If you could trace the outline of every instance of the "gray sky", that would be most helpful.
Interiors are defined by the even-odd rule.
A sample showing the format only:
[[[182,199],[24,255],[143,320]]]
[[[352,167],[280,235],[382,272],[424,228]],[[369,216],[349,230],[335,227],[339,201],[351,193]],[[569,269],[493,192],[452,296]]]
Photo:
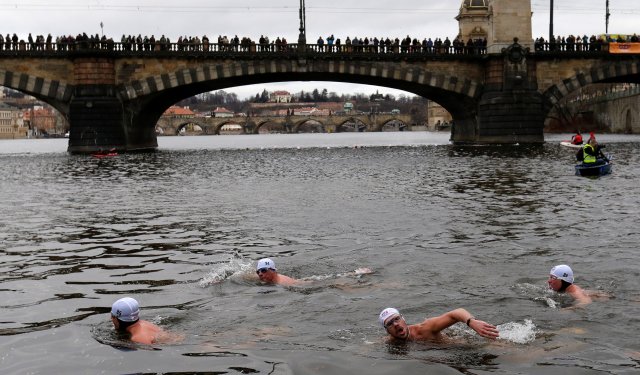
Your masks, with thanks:
[[[273,40],[280,35],[291,42],[297,42],[299,22],[298,13],[299,1],[289,0],[250,1],[246,0],[57,0],[0,0],[0,31],[3,35],[16,33],[26,38],[27,33],[60,35],[86,32],[92,34],[103,33],[99,24],[103,23],[104,34],[119,40],[122,34],[165,35],[176,41],[179,36],[201,36],[205,34],[214,39],[219,35],[250,37],[256,41],[263,34]],[[393,1],[371,0],[306,0],[307,35],[308,43],[331,34],[344,40],[347,37],[402,37],[408,35],[419,38],[456,37],[459,25],[454,18],[458,13],[462,0],[397,0]],[[554,0],[554,35],[600,34],[605,32],[605,0]],[[261,92],[263,88],[270,90],[283,89],[294,92],[325,88],[331,91],[373,93],[378,88],[369,86],[320,82],[289,82],[291,83],[265,84],[227,89],[228,92],[236,92],[241,98]],[[640,8],[637,0],[610,0],[609,33],[640,34]],[[550,0],[531,0],[533,15],[533,37],[548,37],[549,27]],[[400,95],[400,91],[379,87],[380,92]]]

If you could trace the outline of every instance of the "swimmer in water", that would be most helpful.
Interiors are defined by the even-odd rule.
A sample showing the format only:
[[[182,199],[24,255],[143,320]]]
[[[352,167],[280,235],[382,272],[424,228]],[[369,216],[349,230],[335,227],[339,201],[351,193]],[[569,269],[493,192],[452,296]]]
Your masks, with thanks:
[[[393,340],[412,341],[439,341],[443,339],[441,331],[459,322],[464,323],[483,337],[491,339],[498,339],[499,333],[496,327],[488,323],[474,318],[467,310],[460,308],[448,312],[436,317],[426,319],[421,323],[412,325],[408,325],[403,317],[397,309],[393,308],[385,308],[379,315],[379,321]]]
[[[550,271],[548,282],[549,288],[559,293],[566,293],[572,296],[577,302],[578,306],[586,305],[592,302],[592,300],[588,294],[581,288],[574,283],[574,277],[572,269],[566,264],[554,266]]]
[[[305,284],[311,282],[308,280],[301,280],[292,278],[288,276],[278,273],[274,261],[269,258],[263,258],[258,261],[256,268],[256,272],[259,279],[262,283],[286,286],[291,286]],[[372,273],[371,269],[365,268],[360,268],[355,270],[352,274],[357,275]]]
[[[124,297],[113,303],[111,311],[111,320],[117,332],[129,334],[132,342],[150,345],[160,342],[178,341],[180,337],[173,337],[161,328],[150,322],[138,319],[140,311],[138,301],[130,297]]]
[[[258,277],[261,282],[268,284],[274,284],[286,286],[296,285],[304,282],[278,273],[274,261],[269,258],[263,258],[258,261],[256,268],[256,272]]]

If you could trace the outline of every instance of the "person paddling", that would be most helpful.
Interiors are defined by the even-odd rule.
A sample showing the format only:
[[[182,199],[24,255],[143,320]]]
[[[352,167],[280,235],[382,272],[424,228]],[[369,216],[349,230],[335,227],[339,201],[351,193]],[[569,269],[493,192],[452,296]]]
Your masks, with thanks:
[[[577,145],[582,145],[583,143],[583,139],[581,134],[579,130],[576,130],[576,134],[572,137],[571,142],[572,144]]]

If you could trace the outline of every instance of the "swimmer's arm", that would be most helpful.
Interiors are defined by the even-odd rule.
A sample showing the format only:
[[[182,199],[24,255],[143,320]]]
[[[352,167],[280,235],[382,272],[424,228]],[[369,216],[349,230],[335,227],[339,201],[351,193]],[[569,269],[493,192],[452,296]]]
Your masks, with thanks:
[[[363,267],[359,268],[357,268],[357,269],[353,271],[353,275],[358,276],[360,275],[371,274],[373,273],[373,270],[369,268]]]
[[[369,268],[364,267],[358,268],[353,271],[335,275],[338,277],[347,277],[356,276],[356,277],[361,275],[372,274],[373,272],[374,271]]]
[[[434,335],[456,323],[460,322],[465,323],[469,320],[469,326],[481,336],[487,338],[493,339],[497,338],[499,334],[496,327],[483,321],[475,319],[468,311],[462,308],[460,308],[427,320],[420,325],[429,330]]]

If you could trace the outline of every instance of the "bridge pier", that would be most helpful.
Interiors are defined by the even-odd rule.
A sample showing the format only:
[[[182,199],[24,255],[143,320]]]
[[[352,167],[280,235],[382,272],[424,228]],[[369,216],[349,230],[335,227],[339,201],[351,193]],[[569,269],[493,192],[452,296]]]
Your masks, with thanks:
[[[511,143],[544,143],[544,137],[543,131],[546,114],[543,97],[538,91],[535,64],[528,65],[526,57],[529,52],[528,48],[524,48],[518,44],[518,40],[514,37],[514,43],[503,50],[501,55],[490,56],[487,62],[487,76],[485,88],[478,102],[477,121],[476,129],[472,129],[469,123],[463,124],[460,129],[457,122],[453,142],[468,142],[470,138],[474,138],[474,143],[506,144]]]
[[[536,92],[517,90],[504,90],[504,91],[484,93],[479,103],[478,120],[478,127],[476,137],[476,143],[506,144],[504,143],[544,143],[544,137],[543,132],[545,116],[543,109],[542,97]]]
[[[75,93],[69,104],[68,118],[70,125],[70,132],[68,148],[68,152],[75,153],[89,153],[114,149],[118,151],[126,151],[147,150],[157,148],[157,140],[154,126],[148,127],[143,125],[145,121],[140,121],[137,111],[128,110],[121,100],[116,94],[112,85],[80,85],[75,88]]]

